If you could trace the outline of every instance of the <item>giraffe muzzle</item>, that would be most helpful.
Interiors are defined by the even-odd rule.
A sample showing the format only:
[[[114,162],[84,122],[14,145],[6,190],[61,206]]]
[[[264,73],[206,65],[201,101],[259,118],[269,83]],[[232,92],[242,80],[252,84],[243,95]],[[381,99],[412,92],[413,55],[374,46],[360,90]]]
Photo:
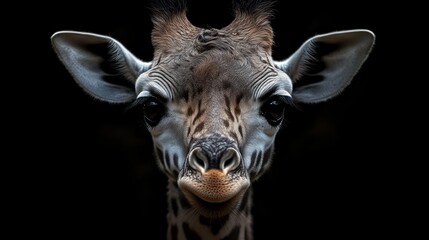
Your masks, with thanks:
[[[221,171],[225,174],[236,169],[236,168],[240,166],[241,156],[239,152],[233,148],[228,148],[223,151],[219,153],[215,153],[206,151],[202,148],[198,147],[193,149],[190,153],[188,158],[188,162],[190,167],[203,173],[211,169],[217,169]]]
[[[227,214],[238,206],[241,201],[242,197],[250,185],[250,181],[247,173],[245,170],[242,157],[239,151],[233,141],[228,139],[217,136],[210,136],[212,137],[200,139],[194,142],[191,149],[188,154],[184,168],[179,176],[178,183],[179,187],[191,204],[203,214],[209,216],[213,213],[220,214]]]
[[[203,173],[211,169],[216,169],[221,171],[225,174],[238,168],[242,165],[242,159],[241,155],[233,141],[227,138],[217,135],[213,135],[213,136],[197,140],[194,144],[188,155],[187,160],[188,165],[195,170]]]

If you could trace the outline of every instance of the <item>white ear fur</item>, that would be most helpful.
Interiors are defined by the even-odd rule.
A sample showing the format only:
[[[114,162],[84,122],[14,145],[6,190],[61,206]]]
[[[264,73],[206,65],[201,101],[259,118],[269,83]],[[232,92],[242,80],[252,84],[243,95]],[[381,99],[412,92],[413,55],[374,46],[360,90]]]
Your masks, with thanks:
[[[73,77],[76,82],[88,93],[99,100],[115,103],[122,103],[129,102],[135,99],[136,95],[134,88],[135,82],[139,75],[150,68],[151,63],[146,63],[139,60],[132,54],[120,43],[114,39],[109,37],[90,33],[70,31],[62,31],[54,34],[51,38],[53,47],[59,58]]]
[[[372,49],[375,40],[375,36],[370,30],[358,30],[340,31],[316,36],[308,40],[290,57],[283,61],[274,61],[275,66],[288,74],[294,83],[294,89],[292,93],[293,98],[298,102],[315,103],[327,100],[337,95],[346,88],[367,58]]]

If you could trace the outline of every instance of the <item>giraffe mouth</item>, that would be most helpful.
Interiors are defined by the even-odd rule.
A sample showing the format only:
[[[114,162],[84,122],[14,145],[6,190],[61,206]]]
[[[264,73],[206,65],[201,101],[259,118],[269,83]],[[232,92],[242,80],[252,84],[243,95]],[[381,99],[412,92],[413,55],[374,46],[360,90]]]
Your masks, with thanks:
[[[248,178],[244,177],[236,177],[226,176],[220,171],[214,170],[210,170],[203,174],[197,179],[193,177],[187,177],[186,175],[179,179],[178,183],[180,188],[191,205],[201,214],[207,217],[222,217],[232,212],[240,206],[244,195],[250,185]]]
[[[242,199],[247,189],[245,189],[233,197],[221,202],[210,202],[203,199],[191,192],[186,190],[182,190],[186,198],[195,209],[197,212],[206,217],[213,218],[219,218],[229,214],[240,207]]]

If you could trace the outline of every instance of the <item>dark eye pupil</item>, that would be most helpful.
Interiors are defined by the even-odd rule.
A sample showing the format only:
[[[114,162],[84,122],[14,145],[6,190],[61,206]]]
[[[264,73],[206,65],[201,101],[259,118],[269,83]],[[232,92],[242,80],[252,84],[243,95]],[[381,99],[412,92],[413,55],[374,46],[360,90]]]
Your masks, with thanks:
[[[274,99],[267,102],[262,106],[261,111],[262,115],[266,118],[270,125],[275,126],[279,125],[280,124],[282,120],[284,115],[284,111],[285,107],[283,102]]]
[[[152,127],[159,123],[159,122],[164,115],[165,113],[165,109],[162,103],[161,103],[157,100],[151,98],[143,104],[143,106],[144,116],[147,123]]]

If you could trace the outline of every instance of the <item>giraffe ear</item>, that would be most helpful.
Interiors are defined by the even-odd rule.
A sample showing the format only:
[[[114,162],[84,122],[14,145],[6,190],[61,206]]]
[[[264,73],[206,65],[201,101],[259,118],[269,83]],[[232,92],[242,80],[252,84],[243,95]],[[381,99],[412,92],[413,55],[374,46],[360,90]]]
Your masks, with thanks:
[[[368,56],[371,50],[375,40],[375,36],[371,31],[365,30],[350,30],[330,33],[322,35],[318,35],[308,40],[290,57],[284,61],[274,62],[275,66],[285,72],[291,77],[294,88],[292,95],[294,99],[299,102],[310,103],[315,103],[327,100],[337,95],[349,85],[352,79]]]
[[[51,38],[53,47],[59,58],[75,80],[87,93],[100,100],[112,103],[124,103],[132,101],[136,98],[135,87],[135,82],[139,75],[150,68],[151,63],[146,63],[139,60],[132,54],[120,43],[114,39],[109,37],[90,33],[67,31],[62,31],[54,34]]]

